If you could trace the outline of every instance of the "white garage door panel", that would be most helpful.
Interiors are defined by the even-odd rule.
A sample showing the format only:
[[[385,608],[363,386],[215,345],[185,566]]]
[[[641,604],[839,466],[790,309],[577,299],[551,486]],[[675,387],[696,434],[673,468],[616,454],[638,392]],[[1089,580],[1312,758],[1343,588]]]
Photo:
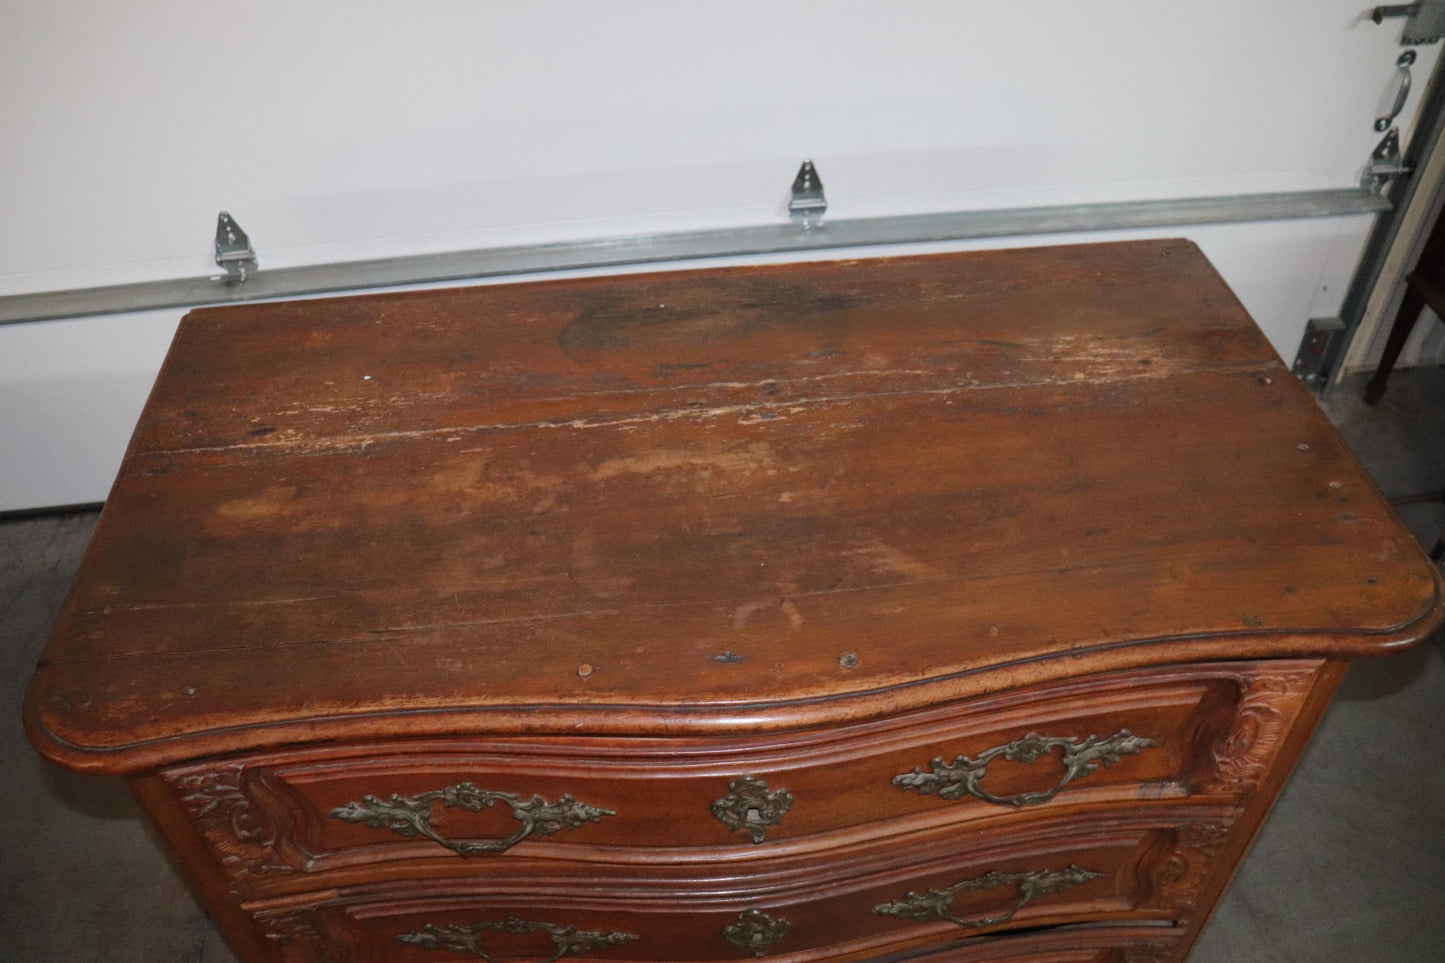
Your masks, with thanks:
[[[47,290],[213,272],[208,248],[217,210],[229,209],[256,241],[264,267],[612,234],[757,223],[779,216],[793,170],[805,156],[818,161],[835,217],[1352,186],[1376,138],[1370,126],[1392,82],[1400,23],[1369,24],[1362,0],[1216,0],[1204,4],[1154,0],[894,2],[404,3],[363,0],[347,4],[56,3],[51,0],[11,0],[0,6],[0,187],[0,293]],[[1416,73],[1427,77],[1439,47],[1424,47]]]
[[[182,311],[167,311],[0,327],[0,511],[103,501]],[[1147,237],[1188,236],[1201,246],[1282,354],[1291,354],[1299,338],[1300,318],[1335,311],[1369,227],[1369,217],[1358,217],[1199,227],[1183,231],[1119,232],[1039,238],[998,239],[963,244],[848,250],[847,257]],[[707,263],[747,263],[751,258]]]
[[[217,210],[230,210],[255,241],[263,268],[618,235],[778,223],[797,163],[813,157],[827,186],[830,218],[1351,187],[1378,136],[1370,128],[1391,90],[1401,22],[1370,24],[1362,0],[1110,0],[807,2],[416,2],[357,0],[351,3],[8,0],[0,5],[0,295],[215,274],[210,246]],[[0,511],[103,499],[180,311],[0,327]],[[1308,317],[1335,311],[1369,225],[1367,217],[1148,231],[1147,236],[1190,235],[1202,245],[1284,355],[1292,354]],[[1422,47],[1404,129],[1440,50]],[[1129,236],[1124,234],[989,240],[949,249]]]

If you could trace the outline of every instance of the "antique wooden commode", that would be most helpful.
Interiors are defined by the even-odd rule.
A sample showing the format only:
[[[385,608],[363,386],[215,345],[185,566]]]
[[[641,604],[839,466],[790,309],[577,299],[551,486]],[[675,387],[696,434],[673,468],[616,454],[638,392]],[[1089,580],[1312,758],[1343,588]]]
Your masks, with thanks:
[[[197,310],[183,322],[27,698],[28,731],[43,754],[72,769],[125,775],[236,950],[245,960],[950,961],[1179,961],[1187,952],[1315,726],[1350,657],[1389,652],[1425,637],[1441,620],[1441,580],[1335,433],[1197,249],[1180,240],[586,279]]]

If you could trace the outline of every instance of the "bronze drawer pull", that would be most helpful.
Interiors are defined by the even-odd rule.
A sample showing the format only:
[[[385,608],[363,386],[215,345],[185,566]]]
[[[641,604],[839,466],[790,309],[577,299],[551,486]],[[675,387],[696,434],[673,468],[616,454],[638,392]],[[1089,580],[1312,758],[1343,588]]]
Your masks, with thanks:
[[[910,891],[900,900],[874,906],[873,913],[882,916],[923,921],[941,919],[965,928],[979,928],[997,925],[1011,920],[1019,910],[1035,899],[1063,891],[1104,875],[1073,865],[1059,871],[1046,870],[1010,873],[990,872],[981,876],[956,883],[942,890],[930,890],[925,894]],[[961,919],[953,914],[951,904],[957,893],[964,890],[990,890],[1009,883],[1019,883],[1020,898],[1017,904],[1003,914],[974,920]]]
[[[500,854],[532,834],[547,836],[578,828],[585,822],[596,822],[613,811],[580,803],[569,794],[552,803],[535,794],[525,801],[520,795],[477,788],[468,782],[440,790],[429,791],[410,797],[393,794],[386,801],[368,793],[362,799],[331,810],[330,817],[340,820],[388,829],[406,838],[425,837],[463,856]],[[447,808],[461,808],[471,812],[480,812],[498,802],[506,802],[521,825],[514,834],[503,839],[480,841],[454,841],[441,836],[431,826],[432,804],[439,801]]]
[[[763,957],[771,946],[783,938],[791,928],[791,922],[784,918],[771,916],[761,910],[749,909],[739,914],[737,920],[723,927],[722,936],[732,946],[751,953],[758,958]]]
[[[768,827],[778,825],[793,804],[793,796],[785,789],[770,790],[765,781],[749,775],[736,778],[729,786],[727,795],[714,801],[710,806],[712,814],[731,831],[747,830],[755,846],[765,841]]]
[[[974,759],[959,754],[951,763],[945,763],[942,757],[934,757],[927,773],[916,766],[911,773],[896,775],[891,782],[901,790],[936,795],[943,799],[956,800],[968,794],[990,803],[1018,808],[1049,801],[1072,781],[1093,774],[1101,765],[1108,767],[1118,762],[1123,755],[1135,755],[1158,744],[1152,739],[1136,736],[1126,728],[1105,739],[1092,735],[1080,742],[1072,738],[1044,736],[1032,731],[1022,739],[987,750]],[[980,786],[991,762],[998,758],[1030,764],[1054,751],[1060,749],[1065,772],[1058,784],[1050,789],[1007,796],[995,796]]]
[[[485,922],[466,927],[452,926],[441,928],[429,923],[421,930],[396,935],[396,941],[406,944],[473,955],[491,963],[496,963],[479,942],[482,934],[489,931],[512,934],[524,934],[541,931],[547,933],[556,948],[545,963],[554,963],[564,956],[580,954],[595,949],[638,940],[635,934],[620,932],[603,933],[598,931],[579,930],[576,926],[560,926],[550,923],[526,921],[512,916],[502,920]]]

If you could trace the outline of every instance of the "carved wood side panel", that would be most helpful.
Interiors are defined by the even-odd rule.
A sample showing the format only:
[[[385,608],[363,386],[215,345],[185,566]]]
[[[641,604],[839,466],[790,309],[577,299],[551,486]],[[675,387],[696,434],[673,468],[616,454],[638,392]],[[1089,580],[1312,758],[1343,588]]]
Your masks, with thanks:
[[[1209,750],[1211,764],[1208,776],[1199,788],[1206,792],[1249,795],[1259,790],[1300,710],[1317,675],[1317,669],[1312,666],[1279,666],[1239,673],[1236,677],[1240,690],[1240,697],[1233,721],[1228,730]]]
[[[1158,853],[1150,868],[1148,881],[1152,904],[1169,909],[1183,919],[1191,917],[1199,907],[1199,901],[1215,867],[1216,857],[1230,840],[1237,820],[1237,815],[1226,819],[1202,820],[1185,822],[1171,832],[1167,842]]]
[[[256,799],[255,780],[260,777],[240,763],[221,764],[202,770],[184,770],[167,773],[163,776],[176,792],[178,800],[231,878],[239,884],[293,873],[305,868],[305,855],[298,850],[289,830],[283,830],[275,815]]]
[[[1158,941],[1136,942],[1122,949],[1117,956],[1111,958],[1109,963],[1160,963],[1174,959],[1173,955],[1179,948],[1178,941]]]
[[[325,907],[311,907],[296,910],[257,914],[254,918],[265,937],[276,945],[281,963],[342,963],[359,958],[361,945],[352,931]]]

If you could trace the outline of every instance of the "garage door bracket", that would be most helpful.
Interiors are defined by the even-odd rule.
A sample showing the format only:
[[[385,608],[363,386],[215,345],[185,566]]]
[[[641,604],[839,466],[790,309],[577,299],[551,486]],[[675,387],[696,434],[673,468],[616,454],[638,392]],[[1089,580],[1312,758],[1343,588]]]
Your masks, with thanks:
[[[246,233],[225,210],[218,214],[215,242],[215,262],[226,271],[225,284],[243,284],[258,268],[255,252]]]

